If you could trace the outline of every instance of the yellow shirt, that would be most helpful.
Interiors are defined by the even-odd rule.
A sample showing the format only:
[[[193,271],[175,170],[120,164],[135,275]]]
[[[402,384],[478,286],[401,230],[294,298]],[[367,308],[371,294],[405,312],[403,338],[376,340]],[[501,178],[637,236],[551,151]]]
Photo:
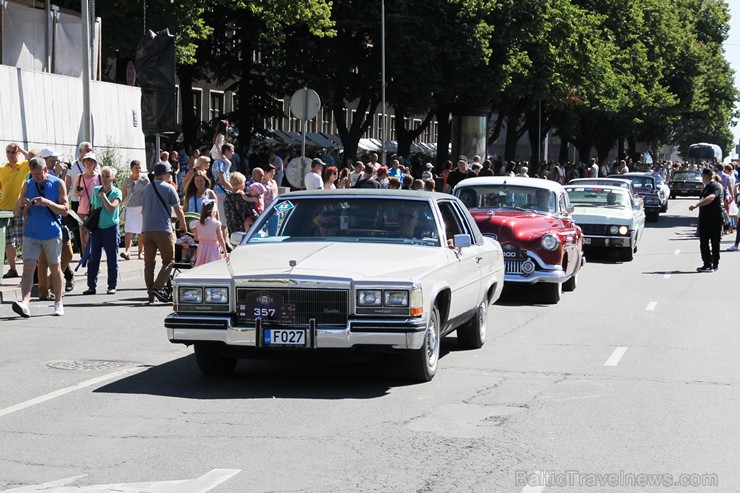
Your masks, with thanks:
[[[8,211],[13,210],[19,198],[22,187],[30,171],[28,161],[17,162],[12,168],[7,162],[0,167],[0,210]]]

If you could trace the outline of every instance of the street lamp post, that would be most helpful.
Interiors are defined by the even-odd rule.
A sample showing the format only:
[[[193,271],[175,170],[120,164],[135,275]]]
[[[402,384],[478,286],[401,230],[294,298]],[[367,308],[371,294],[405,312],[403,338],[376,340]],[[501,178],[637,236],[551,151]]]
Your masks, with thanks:
[[[387,117],[386,112],[386,85],[385,62],[385,13],[384,0],[381,0],[381,100],[382,108],[381,131],[381,139],[382,143],[381,152],[381,163],[384,167],[386,164],[386,151],[387,129],[386,121]]]

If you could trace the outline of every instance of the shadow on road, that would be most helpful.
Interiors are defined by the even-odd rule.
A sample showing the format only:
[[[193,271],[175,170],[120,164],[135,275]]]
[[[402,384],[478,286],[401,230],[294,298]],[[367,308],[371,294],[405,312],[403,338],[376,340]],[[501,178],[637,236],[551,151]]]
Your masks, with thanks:
[[[388,394],[391,388],[413,385],[403,378],[401,359],[389,354],[340,354],[294,353],[293,360],[257,359],[241,359],[232,376],[216,378],[206,377],[201,374],[192,354],[145,370],[99,388],[94,392],[124,394],[137,394],[194,399],[256,399],[291,398],[331,400],[336,399],[369,399],[382,397]],[[458,349],[455,337],[449,337],[443,340],[440,357]]]

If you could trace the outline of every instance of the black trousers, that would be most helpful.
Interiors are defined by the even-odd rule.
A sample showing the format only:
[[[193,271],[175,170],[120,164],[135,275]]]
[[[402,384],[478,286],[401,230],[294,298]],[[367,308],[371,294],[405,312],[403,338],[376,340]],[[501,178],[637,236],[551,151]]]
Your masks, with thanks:
[[[723,224],[721,218],[719,220],[705,219],[699,219],[700,249],[703,265],[710,267],[718,265],[720,257],[720,243],[722,228]]]

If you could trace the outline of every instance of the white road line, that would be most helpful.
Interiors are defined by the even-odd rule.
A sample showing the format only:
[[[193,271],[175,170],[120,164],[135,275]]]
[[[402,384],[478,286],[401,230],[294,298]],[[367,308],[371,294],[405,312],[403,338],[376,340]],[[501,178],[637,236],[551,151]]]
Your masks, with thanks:
[[[663,279],[670,279],[671,275],[671,272],[665,272],[663,277],[665,278]]]
[[[626,347],[617,347],[603,366],[617,366],[619,362],[626,352],[628,348]]]
[[[652,311],[656,309],[657,303],[658,302],[652,301],[651,302],[650,301],[645,309],[647,311]]]
[[[95,385],[136,371],[140,371],[148,367],[136,367],[122,370],[121,370],[78,383],[78,384],[55,391],[26,401],[0,410],[0,417],[10,414],[53,399],[81,389]]]
[[[681,250],[680,249],[676,249],[674,252],[675,255],[681,254],[680,253]]]
[[[540,493],[544,492],[550,473],[541,471],[535,471],[531,476],[529,483],[525,486],[523,488],[520,493]]]

